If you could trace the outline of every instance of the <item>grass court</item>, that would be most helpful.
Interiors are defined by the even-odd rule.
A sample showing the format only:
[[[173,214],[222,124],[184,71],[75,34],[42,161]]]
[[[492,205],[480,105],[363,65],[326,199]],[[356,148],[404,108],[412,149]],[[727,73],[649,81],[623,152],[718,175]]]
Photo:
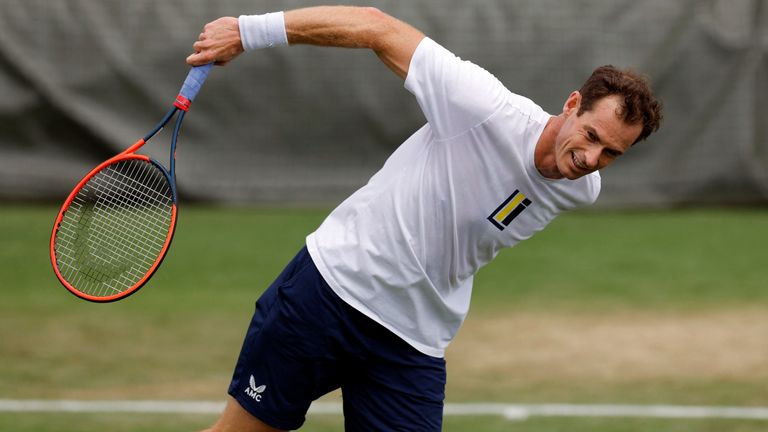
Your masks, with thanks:
[[[768,211],[764,209],[709,209],[659,212],[581,212],[563,215],[533,238],[506,252],[476,276],[470,316],[447,354],[449,376],[447,394],[448,402],[659,404],[768,407],[768,270],[765,253],[768,242]],[[153,400],[222,400],[256,298],[302,245],[304,237],[321,222],[328,209],[289,209],[189,207],[182,204],[175,238],[168,256],[150,283],[130,298],[111,304],[90,304],[69,294],[54,277],[48,257],[48,240],[57,209],[50,206],[1,206],[0,217],[0,399]],[[768,421],[704,419],[546,418],[513,421],[491,416],[445,418],[445,431],[588,431],[592,432],[761,431],[768,429]],[[0,430],[29,431],[187,431],[201,429],[213,422],[213,415],[0,412]],[[303,431],[341,431],[343,418],[332,415],[311,415]],[[336,392],[323,400],[340,401]]]

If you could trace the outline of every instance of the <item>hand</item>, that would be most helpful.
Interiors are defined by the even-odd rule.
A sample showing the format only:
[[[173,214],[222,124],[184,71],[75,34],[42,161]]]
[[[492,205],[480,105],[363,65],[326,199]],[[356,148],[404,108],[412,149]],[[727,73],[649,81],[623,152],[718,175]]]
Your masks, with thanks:
[[[232,17],[222,17],[205,25],[203,31],[199,36],[198,40],[193,45],[194,53],[187,57],[186,61],[189,65],[198,66],[213,62],[217,65],[225,65],[239,55],[244,51],[240,37],[238,18]]]

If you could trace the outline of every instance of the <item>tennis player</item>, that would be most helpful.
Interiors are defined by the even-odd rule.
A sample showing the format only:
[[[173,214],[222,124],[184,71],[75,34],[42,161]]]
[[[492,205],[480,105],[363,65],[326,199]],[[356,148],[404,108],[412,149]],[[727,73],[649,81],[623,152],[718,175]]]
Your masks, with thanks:
[[[461,59],[413,27],[373,8],[317,7],[261,15],[220,18],[206,25],[187,60],[190,65],[225,64],[243,52],[280,45],[297,44],[372,49],[386,66],[405,81],[405,86],[416,98],[428,122],[400,145],[368,183],[340,204],[306,240],[306,245],[259,299],[232,378],[227,406],[212,431],[269,431],[298,429],[312,401],[341,387],[346,431],[441,431],[446,374],[444,351],[467,315],[474,274],[496,256],[498,252],[532,236],[562,212],[591,204],[597,199],[601,186],[599,172],[659,127],[662,109],[642,76],[609,66],[597,68],[580,89],[566,96],[561,112],[551,116],[530,100],[513,93],[483,68]]]

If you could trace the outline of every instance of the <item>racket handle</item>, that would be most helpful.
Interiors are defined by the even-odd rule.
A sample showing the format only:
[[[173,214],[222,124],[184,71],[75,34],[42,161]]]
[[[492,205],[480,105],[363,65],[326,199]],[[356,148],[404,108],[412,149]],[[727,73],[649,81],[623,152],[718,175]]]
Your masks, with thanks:
[[[214,63],[208,63],[208,64],[193,67],[188,74],[176,99],[174,105],[180,109],[187,111],[208,75]]]

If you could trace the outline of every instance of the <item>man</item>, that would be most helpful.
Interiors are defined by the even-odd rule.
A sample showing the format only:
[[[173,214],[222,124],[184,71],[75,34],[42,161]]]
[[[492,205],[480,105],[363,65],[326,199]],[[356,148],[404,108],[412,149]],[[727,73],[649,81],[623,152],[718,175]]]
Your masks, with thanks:
[[[661,109],[642,76],[610,67],[599,67],[580,90],[569,94],[558,116],[550,116],[531,101],[508,91],[494,76],[479,67],[458,58],[414,28],[374,8],[340,7],[309,8],[258,16],[224,17],[206,25],[187,61],[194,66],[209,63],[226,64],[244,51],[286,43],[372,49],[388,68],[405,80],[405,87],[414,94],[428,121],[396,150],[369,182],[337,207],[314,233],[309,235],[305,247],[260,298],[235,371],[224,413],[211,431],[270,431],[300,428],[311,401],[334,389],[342,388],[346,430],[361,431],[440,431],[445,385],[444,350],[457,331],[468,311],[473,275],[501,250],[529,237],[546,226],[559,213],[595,202],[600,189],[599,171],[659,127]]]

